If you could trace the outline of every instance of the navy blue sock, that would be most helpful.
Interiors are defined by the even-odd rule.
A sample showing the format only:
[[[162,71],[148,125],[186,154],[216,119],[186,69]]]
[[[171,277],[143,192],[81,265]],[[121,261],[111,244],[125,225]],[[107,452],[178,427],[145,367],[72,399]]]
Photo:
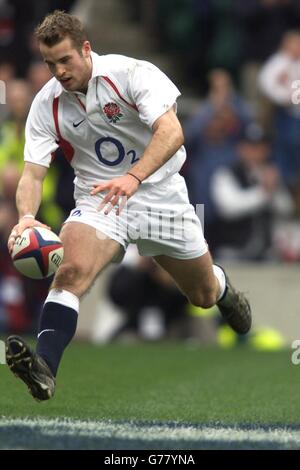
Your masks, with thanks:
[[[45,302],[40,320],[38,340],[37,345],[36,352],[45,360],[54,376],[56,376],[57,370],[64,350],[75,334],[77,324],[78,314],[74,309],[55,302]]]

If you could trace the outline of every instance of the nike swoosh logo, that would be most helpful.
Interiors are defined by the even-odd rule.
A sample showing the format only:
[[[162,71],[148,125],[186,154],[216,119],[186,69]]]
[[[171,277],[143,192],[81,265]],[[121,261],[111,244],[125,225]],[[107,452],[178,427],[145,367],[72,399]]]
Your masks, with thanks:
[[[45,329],[41,331],[37,336],[38,339],[44,332],[52,332],[50,331],[54,332],[56,330],[52,329]]]
[[[73,127],[76,128],[83,122],[86,120],[84,119],[83,118],[80,122],[76,123],[73,122]]]

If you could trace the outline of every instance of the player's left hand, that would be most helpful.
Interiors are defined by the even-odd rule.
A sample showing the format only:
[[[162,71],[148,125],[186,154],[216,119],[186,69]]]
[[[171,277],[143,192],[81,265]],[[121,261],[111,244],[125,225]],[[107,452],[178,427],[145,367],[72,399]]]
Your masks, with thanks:
[[[126,173],[126,175],[116,178],[104,183],[98,184],[93,185],[94,189],[90,193],[91,195],[95,195],[101,192],[107,192],[103,200],[98,209],[100,212],[105,206],[105,215],[109,214],[112,209],[116,207],[116,213],[118,216],[126,204],[127,200],[137,191],[140,184],[139,181],[132,176]]]

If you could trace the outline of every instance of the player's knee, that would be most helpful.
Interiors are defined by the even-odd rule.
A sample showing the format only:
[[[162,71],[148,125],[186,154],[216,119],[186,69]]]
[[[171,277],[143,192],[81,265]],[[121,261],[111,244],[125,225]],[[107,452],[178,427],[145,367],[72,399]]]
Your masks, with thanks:
[[[56,274],[53,283],[53,287],[58,288],[63,288],[69,286],[73,286],[80,282],[84,276],[83,268],[78,265],[74,264],[63,264],[59,269]]]
[[[209,308],[215,305],[217,300],[216,296],[216,292],[213,290],[207,290],[206,291],[202,291],[194,292],[196,293],[188,298],[193,305],[204,308]]]

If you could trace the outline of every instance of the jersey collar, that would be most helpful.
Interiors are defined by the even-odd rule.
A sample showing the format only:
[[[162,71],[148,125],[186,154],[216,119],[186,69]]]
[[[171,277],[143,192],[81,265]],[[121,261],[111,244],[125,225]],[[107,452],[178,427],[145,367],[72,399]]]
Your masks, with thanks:
[[[91,53],[92,65],[92,75],[91,79],[92,79],[101,75],[101,70],[103,73],[103,68],[101,58],[98,54],[92,51]]]

